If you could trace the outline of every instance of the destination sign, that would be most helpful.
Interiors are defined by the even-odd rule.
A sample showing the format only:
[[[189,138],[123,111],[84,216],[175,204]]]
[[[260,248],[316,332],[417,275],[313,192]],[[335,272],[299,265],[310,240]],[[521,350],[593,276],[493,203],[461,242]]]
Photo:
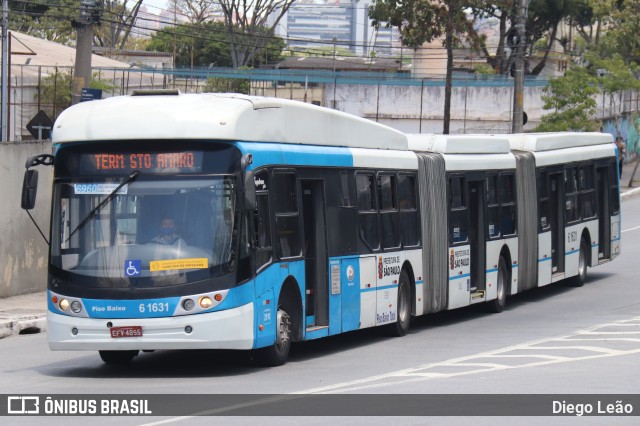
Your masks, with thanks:
[[[151,173],[198,173],[202,171],[203,153],[200,151],[183,151],[185,152],[163,153],[151,153],[147,152],[125,153],[106,153],[84,154],[81,156],[80,167],[80,173],[87,174],[117,174],[128,173],[136,170]]]

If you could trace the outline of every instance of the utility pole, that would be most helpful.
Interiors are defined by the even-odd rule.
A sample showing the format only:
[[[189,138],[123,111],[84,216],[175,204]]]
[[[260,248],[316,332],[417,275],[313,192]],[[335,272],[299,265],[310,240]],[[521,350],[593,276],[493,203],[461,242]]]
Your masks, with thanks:
[[[81,0],[79,19],[75,23],[77,34],[74,77],[72,84],[72,105],[79,103],[81,99],[82,89],[89,86],[91,79],[91,63],[93,39],[93,25],[99,21],[100,13],[100,7],[97,0]]]
[[[2,68],[1,89],[2,93],[1,100],[1,109],[0,113],[1,117],[1,138],[2,142],[8,142],[8,121],[7,117],[8,107],[8,74],[9,70],[8,63],[8,36],[7,38],[8,30],[8,0],[3,0],[2,11]]]
[[[523,108],[524,86],[524,64],[525,66],[524,56],[526,43],[525,42],[525,27],[528,11],[528,0],[517,0],[515,34],[512,35],[513,39],[511,42],[515,51],[514,89],[512,130],[512,133],[522,133],[524,125],[523,120],[524,112]]]

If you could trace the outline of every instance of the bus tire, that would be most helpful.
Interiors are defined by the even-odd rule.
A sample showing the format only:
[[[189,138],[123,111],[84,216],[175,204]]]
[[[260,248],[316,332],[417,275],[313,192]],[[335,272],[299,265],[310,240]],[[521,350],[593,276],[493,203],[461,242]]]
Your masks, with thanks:
[[[131,362],[134,357],[138,355],[139,351],[137,350],[100,350],[99,354],[103,362],[109,365],[125,365]]]
[[[574,276],[569,279],[569,284],[574,287],[581,287],[585,284],[587,274],[588,262],[587,258],[589,251],[588,246],[585,239],[583,238],[580,244],[579,256],[578,275]]]
[[[397,302],[396,322],[388,326],[387,330],[390,335],[396,337],[405,336],[408,332],[411,319],[411,282],[407,273],[403,268],[400,275],[398,287]]]
[[[274,343],[267,347],[256,350],[257,360],[260,365],[271,367],[283,365],[288,359],[290,349],[292,333],[292,325],[288,307],[283,304],[279,304],[277,313],[276,332],[276,338]]]
[[[509,273],[506,262],[503,256],[500,256],[499,261],[498,267],[497,288],[497,298],[487,302],[488,311],[492,313],[499,313],[503,311],[505,307],[506,303],[507,293],[507,286],[510,280],[509,277]]]

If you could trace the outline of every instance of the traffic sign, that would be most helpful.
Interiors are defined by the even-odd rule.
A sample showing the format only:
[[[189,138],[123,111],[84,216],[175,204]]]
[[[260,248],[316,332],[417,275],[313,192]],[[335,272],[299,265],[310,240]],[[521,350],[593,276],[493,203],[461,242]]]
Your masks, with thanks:
[[[44,110],[40,110],[34,117],[26,126],[27,129],[34,138],[38,140],[49,139],[51,138],[51,131],[53,127],[53,123]]]

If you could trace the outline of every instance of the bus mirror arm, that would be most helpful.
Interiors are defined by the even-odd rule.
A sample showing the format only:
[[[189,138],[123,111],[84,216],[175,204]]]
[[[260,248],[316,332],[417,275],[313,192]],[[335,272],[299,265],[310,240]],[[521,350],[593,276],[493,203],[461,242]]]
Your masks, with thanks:
[[[256,194],[255,187],[254,176],[252,171],[244,171],[244,209],[250,211],[255,210],[256,206]]]
[[[38,171],[29,169],[39,165],[45,165],[49,166],[53,165],[53,156],[49,154],[42,154],[31,157],[27,160],[25,165],[26,169],[23,182],[21,201],[21,208],[25,210],[43,238],[49,246],[49,242],[29,211],[35,207],[38,183]]]

